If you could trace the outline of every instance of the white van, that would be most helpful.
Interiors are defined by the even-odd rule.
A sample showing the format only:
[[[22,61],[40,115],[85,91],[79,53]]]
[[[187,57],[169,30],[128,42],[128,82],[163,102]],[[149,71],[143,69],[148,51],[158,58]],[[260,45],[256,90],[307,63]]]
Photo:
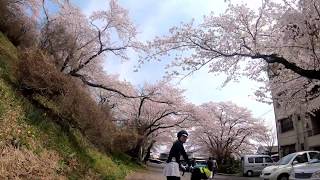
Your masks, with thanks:
[[[244,176],[248,176],[259,175],[265,167],[273,165],[274,163],[270,156],[266,155],[246,155],[241,157],[242,172]]]

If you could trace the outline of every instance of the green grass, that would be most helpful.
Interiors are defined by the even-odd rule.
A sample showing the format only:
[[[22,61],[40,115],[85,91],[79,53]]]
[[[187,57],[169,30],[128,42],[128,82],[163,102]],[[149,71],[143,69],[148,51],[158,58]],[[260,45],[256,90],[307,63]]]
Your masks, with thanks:
[[[110,155],[111,156],[106,156],[102,153],[96,150],[92,149],[89,150],[90,157],[94,158],[93,159],[93,166],[99,173],[103,175],[104,179],[111,180],[115,180],[124,179],[127,174],[137,169],[141,168],[142,167],[138,165],[130,160],[130,157],[122,153]]]

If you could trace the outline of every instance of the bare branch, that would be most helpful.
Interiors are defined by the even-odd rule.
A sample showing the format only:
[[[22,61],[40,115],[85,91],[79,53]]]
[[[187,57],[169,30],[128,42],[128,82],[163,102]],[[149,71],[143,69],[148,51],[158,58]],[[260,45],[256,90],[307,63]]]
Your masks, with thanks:
[[[71,75],[75,73],[76,73],[82,69],[88,64],[95,58],[99,56],[101,54],[106,51],[109,51],[115,53],[115,51],[123,50],[128,48],[128,46],[119,47],[111,48],[102,48],[102,46],[100,46],[100,48],[98,52],[90,57],[83,63],[81,64],[76,68],[70,71],[69,74]],[[100,42],[101,44],[101,41]]]

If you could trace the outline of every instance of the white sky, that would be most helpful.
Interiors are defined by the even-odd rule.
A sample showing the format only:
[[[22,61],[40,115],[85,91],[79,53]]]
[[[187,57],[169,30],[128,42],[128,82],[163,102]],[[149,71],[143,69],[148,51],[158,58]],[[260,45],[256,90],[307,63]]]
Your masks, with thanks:
[[[193,17],[197,22],[201,21],[203,15],[208,15],[211,11],[216,15],[223,13],[227,5],[223,0],[133,0],[119,0],[120,5],[128,10],[133,23],[136,25],[139,32],[138,38],[141,40],[151,40],[156,36],[164,35],[168,33],[169,28],[182,22],[189,22]],[[275,124],[273,106],[257,102],[253,98],[254,89],[258,87],[258,84],[245,78],[238,83],[231,83],[221,89],[220,87],[224,79],[222,76],[217,77],[208,73],[205,69],[198,72],[182,81],[180,87],[186,90],[185,96],[191,102],[198,105],[210,101],[231,101],[241,106],[246,107],[251,110],[255,117],[263,118],[268,126],[275,128]],[[126,80],[138,86],[146,82],[154,82],[161,79],[164,74],[164,62],[158,63],[149,63],[145,65],[137,72],[133,72],[135,64],[137,66],[137,56],[130,52],[130,61],[126,62],[121,62],[113,57],[107,57],[105,65],[105,69],[108,73],[115,74],[119,74],[121,80]],[[82,0],[76,2],[83,10],[87,14],[95,10],[101,9],[108,6],[108,0],[92,0],[90,1]],[[254,8],[260,6],[261,0],[242,1]],[[243,2],[240,0],[232,0],[232,2]]]

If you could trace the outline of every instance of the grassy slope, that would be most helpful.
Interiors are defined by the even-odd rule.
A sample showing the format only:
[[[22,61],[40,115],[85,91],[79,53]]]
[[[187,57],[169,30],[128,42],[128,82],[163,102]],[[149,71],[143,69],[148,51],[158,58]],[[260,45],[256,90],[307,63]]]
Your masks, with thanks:
[[[20,92],[15,88],[16,80],[14,74],[16,65],[19,60],[17,56],[18,51],[7,39],[1,32],[0,35],[0,153],[5,154],[7,158],[0,159],[0,167],[5,167],[2,171],[3,176],[12,176],[17,175],[21,178],[28,177],[23,175],[27,172],[32,173],[37,177],[47,176],[62,179],[66,178],[71,179],[124,179],[125,175],[131,170],[138,167],[129,161],[129,158],[123,155],[107,155],[99,152],[89,144],[83,136],[78,131],[74,130],[68,133],[62,131],[61,128],[52,121],[52,117],[49,117],[46,112],[36,107],[20,94]],[[17,172],[15,164],[21,163],[23,167],[18,168],[26,171]],[[44,172],[37,172],[34,167],[41,167]],[[14,148],[12,144],[19,147],[21,148]],[[3,153],[5,149],[7,153]],[[23,162],[24,159],[28,163]]]

